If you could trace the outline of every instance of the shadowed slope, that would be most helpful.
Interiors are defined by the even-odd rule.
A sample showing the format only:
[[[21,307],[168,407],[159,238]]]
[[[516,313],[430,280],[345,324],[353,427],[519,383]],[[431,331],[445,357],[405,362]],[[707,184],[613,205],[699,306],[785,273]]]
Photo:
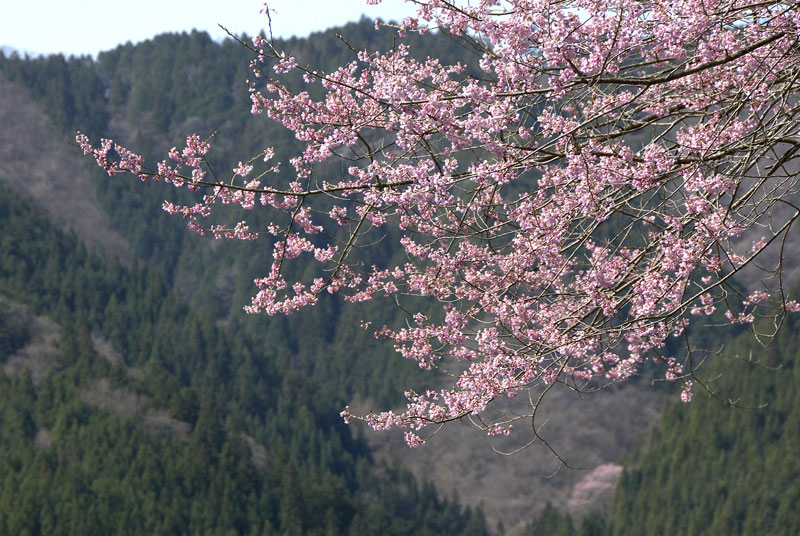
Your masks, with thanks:
[[[32,200],[37,207],[44,211],[57,227],[69,229],[90,247],[101,249],[106,255],[126,261],[130,258],[129,247],[124,238],[110,227],[107,215],[100,209],[95,199],[80,151],[70,145],[61,128],[57,128],[20,85],[8,81],[0,74],[0,123],[3,127],[0,131],[0,175],[6,179],[13,189]]]

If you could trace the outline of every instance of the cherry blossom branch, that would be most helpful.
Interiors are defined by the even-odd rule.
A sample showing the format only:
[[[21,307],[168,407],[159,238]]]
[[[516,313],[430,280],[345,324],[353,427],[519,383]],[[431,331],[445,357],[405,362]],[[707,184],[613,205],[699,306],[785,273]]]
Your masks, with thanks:
[[[407,392],[407,408],[361,416],[376,429],[403,427],[410,446],[422,445],[424,429],[469,417],[489,434],[507,434],[516,420],[530,418],[533,439],[542,441],[535,417],[542,398],[556,382],[580,391],[632,377],[647,360],[661,366],[665,381],[683,381],[682,400],[689,401],[695,384],[707,387],[692,358],[665,354],[669,339],[683,338],[694,322],[722,310],[731,323],[750,325],[773,306],[775,324],[800,307],[783,288],[781,245],[777,267],[764,269],[767,276],[777,274],[778,288],[736,289],[738,275],[772,252],[799,216],[777,208],[795,205],[800,137],[800,6],[796,1],[684,0],[445,1],[415,1],[417,13],[394,28],[400,35],[437,29],[462,42],[476,57],[448,66],[436,59],[416,60],[403,42],[384,52],[352,50],[353,61],[327,73],[302,64],[262,36],[245,45],[252,50],[251,112],[281,123],[304,145],[287,170],[270,164],[271,149],[234,168],[230,182],[207,179],[209,142],[192,135],[153,170],[144,167],[144,158],[104,138],[97,149],[79,132],[77,142],[110,176],[124,171],[198,191],[195,205],[163,204],[166,211],[182,215],[196,232],[213,231],[216,237],[252,240],[266,233],[274,236],[273,261],[246,311],[286,314],[317,302],[321,293],[340,294],[350,301],[414,296],[431,305],[430,315],[412,311],[404,328],[370,328],[423,368],[443,371],[450,383],[424,393]],[[266,229],[251,229],[244,220],[233,227],[205,224],[217,203],[270,210],[276,217]],[[367,261],[372,245],[395,235],[406,258],[378,268]],[[528,392],[530,409],[521,413],[490,412],[497,400]],[[311,185],[321,164],[336,157],[350,166],[342,176]],[[744,244],[743,233],[761,227],[765,236]],[[318,269],[307,281],[297,279],[310,262]],[[307,90],[313,84],[322,89],[317,98]]]

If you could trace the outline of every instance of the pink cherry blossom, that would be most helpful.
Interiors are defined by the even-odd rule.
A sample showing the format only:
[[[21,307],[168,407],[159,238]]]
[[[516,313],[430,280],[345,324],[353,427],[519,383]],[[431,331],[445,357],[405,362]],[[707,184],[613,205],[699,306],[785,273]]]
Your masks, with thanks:
[[[151,172],[140,156],[103,138],[96,149],[78,132],[77,143],[110,175],[125,172],[207,192],[193,205],[164,204],[164,210],[186,218],[191,229],[223,238],[252,240],[265,233],[274,236],[273,261],[246,311],[285,314],[317,303],[321,293],[341,293],[349,302],[413,296],[426,298],[432,314],[412,314],[405,327],[390,329],[377,318],[365,324],[424,369],[445,370],[457,360],[453,382],[422,394],[408,392],[406,409],[360,416],[375,429],[405,428],[408,445],[422,446],[426,428],[470,416],[489,434],[510,434],[516,419],[533,419],[536,407],[514,414],[492,410],[495,400],[565,382],[576,389],[632,377],[648,359],[658,363],[668,381],[683,380],[682,401],[690,401],[697,370],[665,353],[669,337],[680,337],[693,322],[722,308],[731,323],[752,324],[763,310],[799,311],[800,305],[780,288],[751,290],[742,297],[730,286],[736,274],[784,236],[799,213],[781,218],[774,207],[790,203],[798,188],[794,148],[800,145],[800,44],[800,3],[733,0],[534,0],[416,1],[417,14],[398,25],[398,35],[439,29],[468,40],[476,56],[450,66],[435,58],[417,59],[402,41],[390,51],[355,51],[350,62],[329,72],[302,66],[264,37],[252,38],[251,112],[284,125],[304,146],[292,159],[288,182],[265,179],[281,165],[267,166],[271,148],[236,166],[228,180],[212,180],[205,160],[211,142],[193,133]],[[254,210],[257,202],[275,216],[266,229],[252,229],[244,220],[232,228],[208,222],[218,203]],[[352,257],[355,248],[369,248],[390,238],[404,253],[387,266],[372,266]],[[339,153],[349,155],[349,168],[338,178],[318,179],[313,170]],[[740,235],[757,226],[763,237],[744,249],[737,245]],[[304,88],[293,92],[281,77],[301,73]]]

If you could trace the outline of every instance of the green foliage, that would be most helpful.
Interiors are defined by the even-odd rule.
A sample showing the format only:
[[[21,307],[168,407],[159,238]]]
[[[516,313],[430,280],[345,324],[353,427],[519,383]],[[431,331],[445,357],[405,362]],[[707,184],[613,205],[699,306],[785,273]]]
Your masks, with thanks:
[[[572,522],[568,514],[565,515],[560,512],[549,503],[537,519],[528,524],[523,532],[523,536],[542,536],[546,535],[559,536],[571,536],[575,533]]]
[[[523,531],[522,536],[604,536],[606,532],[606,522],[603,516],[597,512],[590,512],[584,516],[578,528],[575,527],[569,514],[563,513],[548,503],[544,510],[532,521],[527,524]]]
[[[27,343],[31,334],[31,324],[34,320],[31,316],[25,309],[14,303],[0,296],[0,362],[4,361],[5,359]]]
[[[487,534],[482,515],[440,498],[429,483],[421,488],[407,472],[373,466],[364,447],[338,418],[334,393],[292,366],[292,355],[279,355],[260,336],[226,329],[180,300],[159,275],[140,266],[129,269],[92,256],[74,237],[61,233],[29,205],[0,183],[0,292],[28,306],[34,313],[50,315],[61,327],[58,355],[50,356],[49,371],[35,384],[30,374],[0,376],[0,534],[365,534]],[[25,343],[30,315],[2,299],[0,309],[3,339],[15,349]],[[109,357],[97,342],[99,336],[108,339],[120,355]]]
[[[71,57],[66,59],[61,55],[31,58],[27,57],[22,58],[14,53],[8,58],[0,51],[0,72],[8,80],[19,83],[30,89],[34,97],[44,104],[44,108],[57,125],[65,129],[79,129],[93,135],[100,135],[107,126],[109,117],[108,109],[104,104],[104,86],[90,57]]]
[[[748,334],[726,350],[726,354],[737,357],[721,365],[723,371],[700,369],[701,377],[709,379],[709,386],[720,399],[709,397],[700,389],[691,405],[673,404],[668,406],[646,449],[639,452],[627,465],[618,487],[612,519],[612,534],[794,534],[800,533],[800,516],[796,507],[800,496],[800,393],[797,387],[800,382],[800,320],[792,314],[770,347],[763,348]],[[735,400],[735,406],[726,405],[725,400]]]

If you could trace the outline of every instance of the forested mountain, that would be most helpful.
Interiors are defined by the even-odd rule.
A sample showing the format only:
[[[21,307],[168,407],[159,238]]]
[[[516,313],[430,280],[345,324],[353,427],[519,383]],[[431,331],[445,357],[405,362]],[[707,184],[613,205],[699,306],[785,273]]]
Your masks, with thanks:
[[[439,497],[430,484],[419,485],[406,471],[372,464],[362,441],[354,439],[330,408],[332,393],[309,378],[300,375],[263,341],[215,325],[212,318],[189,307],[167,289],[160,274],[138,265],[126,268],[90,253],[73,237],[55,228],[25,201],[3,186],[0,192],[1,257],[0,262],[0,343],[5,373],[0,378],[0,441],[3,487],[0,496],[0,534],[330,534],[487,533],[481,514]],[[46,315],[53,325],[33,315]]]
[[[658,418],[665,385],[654,390],[645,379],[591,398],[551,428],[554,447],[584,468],[625,461],[613,507],[605,506],[615,479],[604,481],[599,494],[582,503],[576,493],[581,483],[591,488],[595,472],[561,470],[554,479],[546,478],[557,464],[547,449],[494,458],[488,444],[461,439],[416,451],[343,424],[337,413],[356,396],[364,406],[398,404],[405,386],[424,383],[417,369],[359,327],[359,321],[385,305],[345,306],[334,298],[293,317],[249,317],[241,312],[272,253],[265,245],[206,240],[187,232],[182,222],[162,213],[162,200],[186,201],[189,194],[170,187],[108,177],[79,159],[80,150],[67,145],[78,129],[94,137],[112,137],[157,161],[189,131],[214,136],[214,166],[246,159],[268,144],[277,147],[276,160],[287,161],[297,144],[280,126],[250,115],[246,87],[249,51],[231,40],[216,44],[205,33],[193,32],[118,47],[96,58],[26,58],[0,54],[0,113],[6,125],[0,145],[0,348],[4,374],[0,374],[0,534],[488,534],[499,519],[510,533],[535,534],[735,534],[766,526],[771,534],[797,533],[798,415],[795,328],[737,375],[729,371],[716,383],[724,397],[742,396],[743,405],[771,404],[762,410],[736,409],[699,395],[691,406],[669,405],[651,439],[630,455],[641,434]],[[391,47],[391,32],[376,32],[370,20],[280,44],[303,62],[330,68],[352,59],[351,49],[336,36],[341,32],[355,50]],[[444,62],[472,61],[457,41],[438,35],[409,37],[417,54],[442,58]],[[403,322],[400,312],[390,307],[380,313]],[[589,512],[610,507],[611,519]],[[738,354],[749,356],[751,349],[739,345]],[[334,163],[321,171],[340,173]],[[563,516],[568,509],[582,520]]]
[[[373,460],[363,442],[338,417],[347,392],[358,388],[376,400],[396,392],[411,368],[380,374],[358,362],[376,359],[353,344],[352,333],[321,322],[323,311],[287,323],[285,319],[243,318],[241,304],[249,290],[239,274],[258,266],[259,256],[227,244],[208,244],[188,235],[181,224],[162,215],[158,200],[173,193],[164,189],[139,189],[121,181],[81,180],[70,185],[93,191],[58,193],[71,187],[51,176],[60,170],[35,168],[56,155],[33,151],[26,161],[36,181],[19,173],[21,148],[46,130],[44,120],[26,107],[29,94],[66,144],[73,129],[85,129],[97,136],[113,131],[145,146],[153,156],[173,140],[154,132],[185,130],[186,124],[207,113],[228,142],[225,157],[242,155],[257,143],[247,109],[231,95],[247,98],[241,82],[247,56],[238,43],[215,44],[206,34],[166,35],[137,46],[119,47],[98,59],[1,57],[2,99],[16,106],[4,110],[6,122],[21,118],[18,132],[9,135],[0,167],[16,174],[0,183],[0,357],[6,374],[0,375],[0,443],[3,483],[0,494],[0,534],[487,534],[483,513],[443,497],[430,482],[419,482],[405,470]],[[76,225],[82,214],[100,209],[95,230]],[[344,340],[352,353],[349,363],[327,358],[330,352],[346,356]],[[350,312],[340,314],[342,325],[356,324]],[[79,205],[87,196],[95,206]],[[39,204],[40,211],[17,191]],[[241,285],[239,297],[229,297]]]
[[[575,524],[561,512],[551,507],[525,529],[525,535],[651,535],[674,534],[699,535],[792,535],[800,533],[800,349],[800,318],[790,318],[777,337],[765,349],[748,333],[724,345],[725,364],[703,371],[714,396],[701,392],[691,404],[670,403],[648,441],[627,458],[617,489],[610,518],[606,521],[594,514]]]
[[[647,447],[629,459],[619,485],[615,501],[611,534],[800,534],[800,367],[800,319],[792,315],[772,344],[764,349],[749,333],[726,347],[727,362],[704,373],[717,398],[701,395],[689,406],[677,403],[668,406]]]

